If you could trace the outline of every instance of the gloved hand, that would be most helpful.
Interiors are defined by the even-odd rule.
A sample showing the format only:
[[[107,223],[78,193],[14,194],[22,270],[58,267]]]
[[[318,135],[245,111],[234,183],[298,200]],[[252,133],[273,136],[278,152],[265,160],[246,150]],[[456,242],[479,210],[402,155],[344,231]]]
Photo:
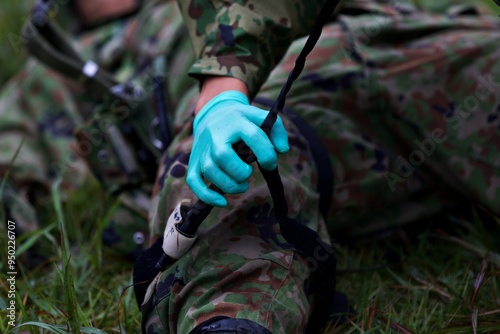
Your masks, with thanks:
[[[193,126],[194,142],[188,166],[187,182],[193,192],[203,201],[212,205],[222,207],[227,205],[227,200],[221,195],[209,189],[203,180],[203,176],[226,193],[233,194],[245,192],[248,188],[247,180],[252,172],[252,166],[241,160],[231,146],[242,139],[252,151],[263,168],[271,170],[277,166],[277,156],[275,150],[280,153],[285,153],[289,150],[287,133],[279,116],[271,131],[270,139],[260,127],[269,112],[250,105],[247,96],[239,91],[231,90],[222,93],[212,98],[200,111],[195,118]]]

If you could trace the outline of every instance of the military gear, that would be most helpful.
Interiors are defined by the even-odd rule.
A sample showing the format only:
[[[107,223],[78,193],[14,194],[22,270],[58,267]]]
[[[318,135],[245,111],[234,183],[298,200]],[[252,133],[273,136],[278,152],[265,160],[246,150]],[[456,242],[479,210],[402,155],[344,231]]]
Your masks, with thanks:
[[[290,90],[287,107],[307,121],[321,137],[321,142],[326,148],[335,179],[332,200],[327,211],[328,224],[321,218],[317,188],[321,181],[312,156],[311,141],[285,116],[283,121],[289,134],[290,152],[277,158],[289,206],[289,214],[317,232],[323,240],[328,240],[328,233],[337,238],[342,234],[350,237],[389,231],[402,225],[428,217],[446,208],[476,200],[498,214],[498,166],[493,155],[489,160],[486,152],[498,152],[500,142],[496,112],[500,98],[494,78],[499,76],[495,60],[498,56],[498,22],[497,18],[461,16],[456,17],[440,16],[373,3],[372,10],[339,14],[338,21],[325,27],[318,44],[309,56],[302,75]],[[258,172],[249,179],[250,189],[242,195],[228,196],[228,207],[214,209],[200,228],[198,238],[192,250],[155,278],[142,305],[145,330],[152,333],[188,332],[208,318],[222,316],[248,319],[259,323],[273,333],[302,333],[315,299],[302,288],[308,286],[310,274],[301,264],[304,258],[287,253],[280,228],[272,219],[271,198],[265,190],[265,182]],[[188,119],[162,160],[153,202],[159,203],[153,215],[153,235],[161,238],[167,217],[182,199],[195,200],[184,181],[192,143],[192,125]],[[305,41],[300,39],[291,46],[288,53],[257,94],[255,105],[265,109],[277,97]],[[459,107],[475,101],[475,95],[481,106],[469,114]],[[199,6],[187,26],[204,26],[196,18],[204,17]],[[190,108],[181,107],[177,115],[182,119],[192,116]],[[456,181],[472,191],[457,195]],[[184,104],[194,105],[197,93],[191,92]],[[318,256],[326,255],[318,249]]]
[[[287,108],[299,115],[321,136],[335,180],[326,224],[317,205],[321,180],[313,158],[313,142],[285,115],[282,120],[288,132],[291,151],[285,156],[277,156],[291,217],[298,217],[302,223],[316,231],[324,241],[344,235],[351,237],[394,230],[405,224],[424,219],[442,210],[474,202],[499,215],[499,144],[498,89],[499,27],[498,18],[473,15],[432,15],[398,6],[400,2],[366,1],[351,2],[351,10],[339,13],[338,22],[325,27],[322,37],[309,57],[303,74],[294,84],[288,96]],[[150,332],[187,333],[207,319],[217,316],[248,319],[276,333],[302,333],[315,300],[309,289],[315,283],[308,280],[315,262],[308,261],[288,246],[273,215],[270,196],[261,175],[254,172],[249,181],[249,190],[245,194],[228,196],[228,207],[215,209],[200,228],[198,238],[191,251],[154,279],[142,307],[144,326]],[[173,141],[161,159],[149,212],[153,242],[162,237],[167,218],[182,199],[196,200],[185,181],[192,140],[193,107],[197,97],[193,81],[185,81],[184,73],[189,67],[193,58],[187,38],[182,38],[182,20],[176,7],[168,3],[148,3],[138,16],[85,32],[73,42],[81,56],[112,72],[118,82],[147,81],[149,65],[157,54],[168,54],[169,73],[166,77],[172,105]],[[33,188],[49,188],[57,173],[62,176],[62,193],[76,188],[87,176],[72,131],[96,106],[81,84],[65,78],[31,59],[23,70],[5,87],[0,96],[0,168],[3,176],[22,137],[27,137],[9,178],[21,194],[32,193]],[[289,52],[260,89],[254,105],[263,108],[276,99],[304,42],[300,39],[290,47]],[[200,1],[183,10],[191,34],[204,31],[203,15],[211,16],[215,9]],[[243,67],[217,66],[202,71],[231,75]],[[209,26],[214,41],[223,50],[225,45],[216,23]],[[238,56],[240,61],[262,54],[263,63],[276,58],[260,51]],[[223,26],[234,26],[234,21],[224,21],[234,13],[219,17]],[[283,16],[272,21],[292,23],[292,18]],[[250,10],[255,1],[247,1],[245,10]],[[259,7],[264,13],[280,13]],[[239,35],[247,28],[235,27]],[[318,260],[326,253],[318,249]],[[256,17],[255,25],[265,22]]]
[[[125,189],[152,182],[151,176],[155,173],[157,160],[161,152],[149,141],[154,107],[150,93],[130,82],[119,84],[110,73],[91,60],[85,61],[80,57],[57,27],[52,25],[49,19],[50,1],[40,1],[35,5],[32,21],[25,26],[24,33],[30,34],[30,38],[25,38],[27,47],[33,55],[53,69],[74,80],[84,79],[85,84],[97,106],[90,115],[81,115],[85,123],[75,130],[82,151],[98,179],[110,193],[117,194]],[[97,146],[93,150],[90,146]]]

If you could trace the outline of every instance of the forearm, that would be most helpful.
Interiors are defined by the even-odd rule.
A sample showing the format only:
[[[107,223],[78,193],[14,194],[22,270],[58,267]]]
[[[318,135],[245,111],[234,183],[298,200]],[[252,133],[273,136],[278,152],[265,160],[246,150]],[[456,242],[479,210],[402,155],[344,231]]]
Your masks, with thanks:
[[[245,83],[239,79],[233,77],[217,76],[208,76],[203,79],[199,98],[195,110],[195,114],[197,114],[205,104],[217,95],[225,91],[232,90],[236,90],[241,92],[249,98],[249,93],[247,87]]]

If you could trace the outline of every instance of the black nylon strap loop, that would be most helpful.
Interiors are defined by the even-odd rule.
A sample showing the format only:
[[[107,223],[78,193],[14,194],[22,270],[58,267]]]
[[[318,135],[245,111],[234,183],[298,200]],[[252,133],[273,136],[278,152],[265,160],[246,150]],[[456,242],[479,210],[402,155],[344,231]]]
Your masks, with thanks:
[[[259,163],[258,165],[259,169],[263,176],[268,186],[273,202],[275,213],[275,217],[281,222],[287,219],[288,213],[288,206],[285,195],[284,190],[283,184],[277,167],[273,170],[265,170]]]

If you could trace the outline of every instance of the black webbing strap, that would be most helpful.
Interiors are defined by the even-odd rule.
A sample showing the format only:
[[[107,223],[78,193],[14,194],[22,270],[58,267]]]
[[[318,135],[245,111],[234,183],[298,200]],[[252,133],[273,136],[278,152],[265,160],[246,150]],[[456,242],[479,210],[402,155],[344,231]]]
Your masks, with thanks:
[[[259,169],[263,176],[268,186],[272,199],[274,207],[275,216],[280,222],[286,220],[288,216],[288,206],[285,195],[283,184],[277,167],[273,170],[266,170],[258,164]]]
[[[290,109],[285,107],[283,112],[297,128],[303,136],[308,142],[312,157],[315,163],[318,176],[317,186],[316,189],[320,195],[319,204],[319,209],[326,222],[328,211],[330,210],[332,201],[334,184],[334,178],[329,154],[320,137],[308,123],[308,122]],[[257,96],[254,100],[255,103],[266,106],[271,107],[273,103],[273,101],[269,99]]]
[[[312,270],[317,272],[315,285],[317,299],[314,306],[313,311],[307,325],[306,334],[318,334],[328,320],[335,293],[336,279],[336,258],[330,245],[321,240],[320,236],[316,232],[297,220],[289,218],[287,210],[288,207],[281,178],[278,172],[278,168],[270,171],[264,169],[258,164],[259,169],[266,181],[272,197],[275,211],[275,217],[279,224],[281,233],[287,242],[305,257]]]
[[[290,116],[291,120],[309,144],[311,154],[315,163],[318,176],[317,186],[317,190],[320,196],[319,201],[319,209],[326,222],[328,213],[331,207],[333,197],[334,183],[333,167],[330,160],[330,156],[320,137],[310,125],[303,119],[290,110],[285,108],[284,113]]]

